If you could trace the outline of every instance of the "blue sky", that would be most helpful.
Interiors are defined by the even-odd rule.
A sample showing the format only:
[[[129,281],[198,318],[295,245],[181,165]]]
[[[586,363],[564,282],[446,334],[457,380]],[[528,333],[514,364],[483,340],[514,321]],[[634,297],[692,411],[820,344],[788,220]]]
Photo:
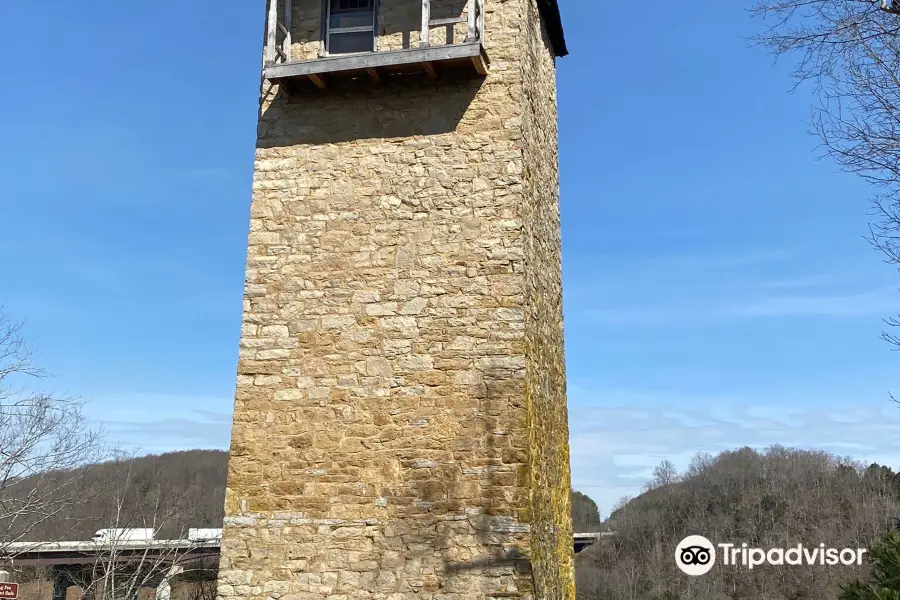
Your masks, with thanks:
[[[666,457],[683,467],[695,452],[777,443],[818,448],[900,466],[900,410],[889,403],[900,359],[879,337],[884,317],[900,311],[897,273],[864,243],[870,189],[826,160],[817,160],[816,140],[808,135],[809,89],[790,94],[789,70],[744,39],[758,26],[737,3],[682,2],[653,5],[565,0],[562,7],[571,54],[558,63],[567,354],[574,486],[594,497],[605,513],[621,495],[637,494],[655,464]],[[108,427],[112,440],[149,451],[227,446],[235,373],[255,126],[264,3],[232,0],[142,3],[49,1],[0,3],[0,80],[12,84],[0,88],[0,302],[13,317],[23,319],[43,363],[55,373],[52,388],[89,398],[90,417]]]

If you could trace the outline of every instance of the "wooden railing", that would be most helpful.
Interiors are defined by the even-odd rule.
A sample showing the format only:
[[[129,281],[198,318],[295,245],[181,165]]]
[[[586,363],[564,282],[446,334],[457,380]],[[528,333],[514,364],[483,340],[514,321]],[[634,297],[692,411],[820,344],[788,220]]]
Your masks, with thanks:
[[[484,19],[484,0],[468,0],[466,16],[431,20],[431,0],[422,0],[422,26],[420,40],[420,45],[426,47],[430,45],[430,28],[442,26],[452,27],[460,23],[467,23],[467,28],[466,42],[483,41]]]
[[[269,0],[265,54],[265,66],[291,62],[291,30],[292,0]],[[467,24],[466,43],[484,42],[484,0],[468,0],[465,16],[431,20],[431,0],[422,0],[422,12],[420,46],[425,47],[431,46],[431,28],[444,26],[450,28],[462,23]]]
[[[291,34],[292,0],[269,0],[265,56],[265,65],[273,65],[278,63],[277,57],[284,63],[291,62]],[[283,3],[283,13],[281,21],[279,17],[279,6]],[[278,41],[278,35],[280,31],[284,36],[279,45]]]

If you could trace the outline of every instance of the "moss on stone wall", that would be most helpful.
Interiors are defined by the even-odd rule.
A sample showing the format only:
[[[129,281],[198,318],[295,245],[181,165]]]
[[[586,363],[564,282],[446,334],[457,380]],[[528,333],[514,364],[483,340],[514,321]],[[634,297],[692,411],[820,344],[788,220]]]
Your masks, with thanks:
[[[536,597],[542,600],[574,600],[575,595],[571,513],[571,492],[562,307],[561,250],[558,181],[556,83],[554,58],[534,0],[525,3],[522,68],[524,85],[523,98],[524,211],[526,260],[526,316],[525,331],[527,347],[526,388],[531,473],[530,496],[533,517],[531,551]]]

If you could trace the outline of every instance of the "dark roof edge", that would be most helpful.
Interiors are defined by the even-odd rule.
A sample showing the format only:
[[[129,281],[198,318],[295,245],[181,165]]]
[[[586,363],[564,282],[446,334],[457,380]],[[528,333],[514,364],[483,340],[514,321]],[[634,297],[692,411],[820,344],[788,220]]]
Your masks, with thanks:
[[[537,0],[539,11],[551,43],[555,57],[562,57],[568,55],[561,17],[557,0]]]

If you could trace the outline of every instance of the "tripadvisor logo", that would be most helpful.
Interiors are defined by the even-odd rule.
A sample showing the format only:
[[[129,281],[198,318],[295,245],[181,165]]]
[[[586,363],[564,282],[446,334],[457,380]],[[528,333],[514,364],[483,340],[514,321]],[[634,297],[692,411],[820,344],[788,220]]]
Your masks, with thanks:
[[[766,550],[759,548],[750,548],[748,544],[720,543],[715,545],[703,536],[691,535],[682,540],[676,547],[675,558],[677,566],[685,573],[692,576],[703,575],[711,570],[716,561],[716,547],[720,550],[722,564],[726,566],[741,566],[750,569],[764,564],[777,565],[821,565],[834,566],[839,564],[847,566],[854,565],[861,565],[866,548],[846,548],[842,549],[828,548],[823,544],[811,548],[798,544],[790,548],[773,548]]]
[[[676,548],[675,557],[677,566],[685,573],[692,576],[697,576],[705,574],[711,569],[715,562],[715,558],[716,554],[714,545],[707,539],[703,536],[691,535],[682,540]]]

